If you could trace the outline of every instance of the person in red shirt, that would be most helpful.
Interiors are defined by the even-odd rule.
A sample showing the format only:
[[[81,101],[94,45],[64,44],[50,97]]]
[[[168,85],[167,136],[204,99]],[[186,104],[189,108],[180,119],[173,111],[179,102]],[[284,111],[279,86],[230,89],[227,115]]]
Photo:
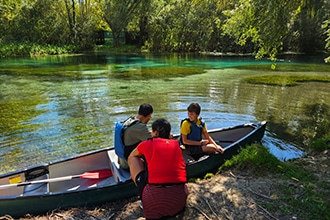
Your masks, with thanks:
[[[171,126],[167,119],[156,119],[152,124],[152,138],[142,142],[133,150],[129,156],[128,160],[131,176],[139,191],[143,206],[143,211],[146,219],[156,219],[174,216],[184,210],[188,194],[188,190],[186,184],[187,180],[186,171],[186,167],[179,144],[178,140],[174,139],[170,139]]]

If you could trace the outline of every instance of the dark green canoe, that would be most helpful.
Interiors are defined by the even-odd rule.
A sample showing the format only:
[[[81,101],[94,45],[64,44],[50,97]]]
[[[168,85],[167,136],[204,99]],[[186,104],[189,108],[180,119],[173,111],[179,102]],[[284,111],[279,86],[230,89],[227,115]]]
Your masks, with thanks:
[[[114,148],[110,147],[52,163],[41,165],[2,175],[0,175],[0,216],[9,215],[14,218],[18,218],[28,214],[36,215],[45,213],[52,210],[64,208],[93,206],[137,195],[137,190],[130,178],[130,173],[120,168],[117,162],[117,157],[114,152]],[[197,177],[217,168],[226,160],[237,154],[240,148],[255,142],[260,142],[264,135],[265,129],[267,122],[262,122],[246,124],[232,127],[210,130],[209,133],[212,138],[224,147],[225,151],[224,154],[216,154],[204,156],[197,161],[184,154],[187,164],[187,172],[188,178]]]

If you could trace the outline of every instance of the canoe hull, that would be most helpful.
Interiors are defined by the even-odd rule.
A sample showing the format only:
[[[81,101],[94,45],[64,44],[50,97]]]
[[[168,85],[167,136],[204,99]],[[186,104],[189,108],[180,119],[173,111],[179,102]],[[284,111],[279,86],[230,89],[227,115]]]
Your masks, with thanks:
[[[90,152],[85,154],[48,164],[38,166],[7,174],[0,175],[0,216],[9,215],[15,218],[21,217],[28,213],[34,215],[43,214],[55,209],[64,209],[74,207],[80,207],[95,206],[118,200],[127,198],[138,195],[137,189],[131,180],[128,172],[123,170],[119,167],[113,147]],[[239,153],[240,148],[244,147],[248,144],[261,141],[265,131],[266,122],[259,122],[261,123],[248,124],[227,128],[212,130],[209,131],[210,135],[224,147],[225,153],[206,156],[197,161],[190,161],[186,158],[188,163],[187,168],[187,174],[188,178],[198,177],[218,168],[222,164],[233,156]],[[8,188],[1,188],[13,179],[20,178],[22,182],[26,182],[31,181],[31,177],[27,177],[27,173],[35,173],[34,170],[47,170],[32,178],[39,179],[48,179],[84,173],[86,171],[101,169],[110,169],[113,175],[104,179],[97,180],[83,179],[78,178],[74,180],[42,184],[32,184],[28,186],[11,186]]]
[[[260,142],[264,135],[265,130],[267,122],[261,122],[252,126],[259,126],[254,129],[250,131],[247,135],[240,139],[232,143],[230,143],[227,136],[225,138],[225,142],[221,142],[222,137],[219,137],[221,146],[224,146],[225,150],[224,154],[215,154],[202,158],[198,161],[190,163],[187,167],[187,177],[190,178],[199,177],[210,171],[214,170],[218,168],[227,160],[231,159],[233,156],[238,154],[241,149],[248,145],[253,143]],[[234,129],[246,129],[244,128],[251,125],[249,124],[247,125],[242,125],[224,129],[223,128],[223,132],[230,132]],[[215,140],[219,138],[215,138],[212,131],[209,131],[210,134]],[[218,132],[220,130],[214,131],[214,132]]]
[[[117,185],[101,188],[96,189],[77,192],[69,193],[71,194],[64,193],[53,195],[54,194],[49,194],[38,196],[24,197],[13,199],[5,199],[0,202],[0,216],[5,215],[10,215],[14,218],[18,218],[23,216],[28,213],[35,215],[43,214],[54,209],[63,209],[67,208],[76,207],[95,206],[105,204],[105,203],[127,198],[137,195],[137,190],[133,182],[129,180],[129,182]]]

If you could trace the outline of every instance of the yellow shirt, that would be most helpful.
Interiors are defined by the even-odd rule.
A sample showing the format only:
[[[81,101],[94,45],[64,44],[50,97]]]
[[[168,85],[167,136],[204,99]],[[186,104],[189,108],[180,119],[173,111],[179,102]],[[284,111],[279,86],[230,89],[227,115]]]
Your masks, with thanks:
[[[186,135],[190,134],[191,130],[191,122],[187,121],[189,120],[184,120],[181,126],[180,131],[181,134]],[[199,118],[196,123],[196,125],[200,125],[202,124],[202,120]],[[203,132],[207,131],[206,125],[204,122]]]

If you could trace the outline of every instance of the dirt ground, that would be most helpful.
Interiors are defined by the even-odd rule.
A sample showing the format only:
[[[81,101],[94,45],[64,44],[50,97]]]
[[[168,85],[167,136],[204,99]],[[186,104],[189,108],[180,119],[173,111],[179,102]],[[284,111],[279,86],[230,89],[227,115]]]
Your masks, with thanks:
[[[264,204],[271,203],[281,197],[281,191],[278,184],[286,184],[298,189],[294,193],[301,193],[300,187],[298,182],[294,180],[285,180],[269,176],[265,176],[256,178],[251,175],[248,170],[243,170],[231,169],[206,180],[202,180],[195,183],[188,183],[189,193],[186,209],[183,213],[171,219],[181,219],[185,220],[192,219],[213,219],[252,219],[256,220],[263,219],[300,219],[293,213],[282,217],[280,213],[268,211]],[[133,219],[144,220],[142,209],[139,207],[140,201],[138,197],[134,197],[129,199],[106,204],[101,207],[93,208],[74,208],[65,211],[55,210],[46,215],[37,217],[27,216],[20,220],[54,220],[63,219],[67,220],[80,219],[91,219],[89,220],[101,219],[124,220]],[[329,159],[330,153],[328,150],[318,155],[310,156],[298,160],[299,165],[312,172],[321,180],[327,181],[330,185],[330,163]],[[8,217],[0,217],[1,220],[12,218]]]

